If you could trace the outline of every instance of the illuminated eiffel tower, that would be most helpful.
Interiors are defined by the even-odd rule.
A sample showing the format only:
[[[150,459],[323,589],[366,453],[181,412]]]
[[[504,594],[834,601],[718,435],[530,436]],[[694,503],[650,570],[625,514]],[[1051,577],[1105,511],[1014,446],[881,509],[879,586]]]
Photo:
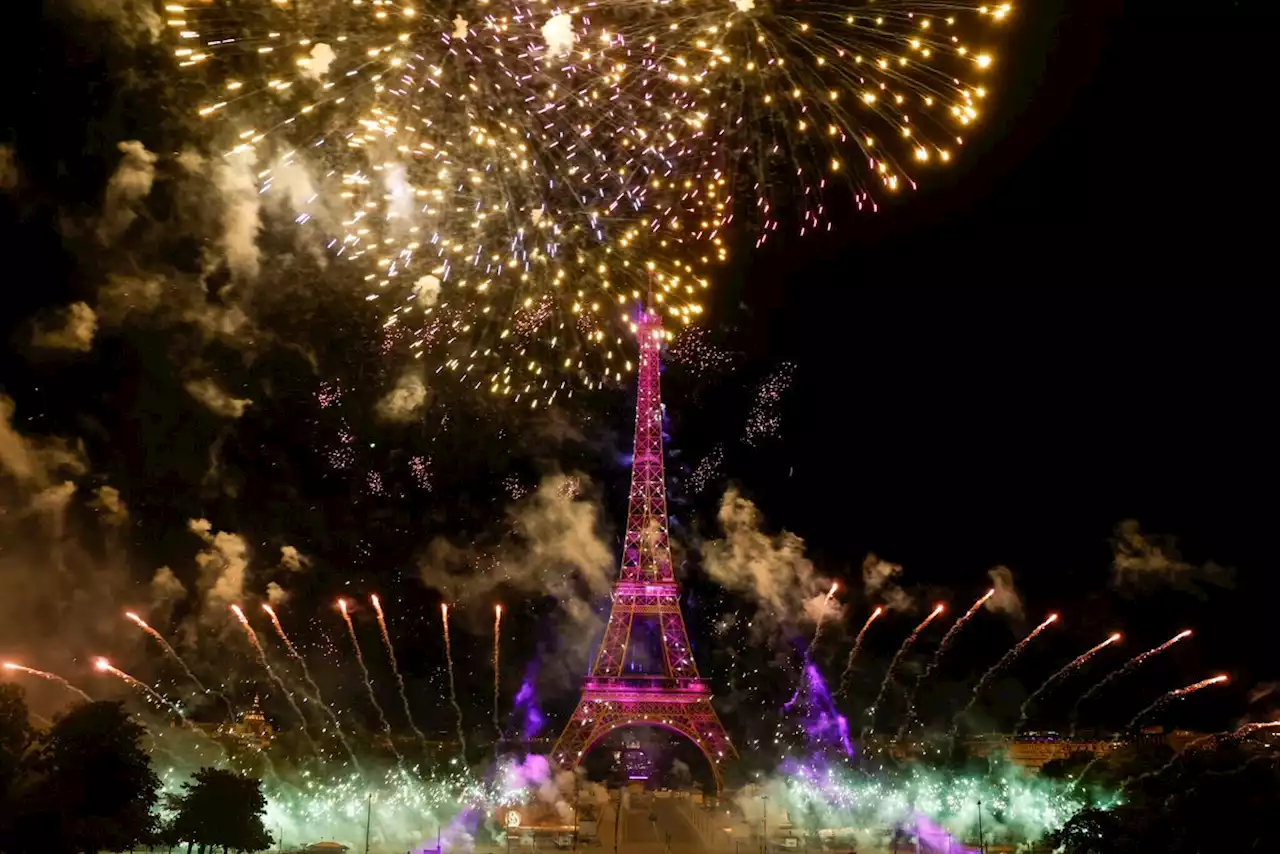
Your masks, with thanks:
[[[668,523],[664,476],[660,375],[660,355],[663,333],[660,316],[650,307],[641,312],[637,327],[640,345],[634,453],[627,523],[620,575],[613,587],[611,614],[589,678],[585,681],[580,702],[553,749],[552,758],[563,767],[574,768],[597,742],[616,728],[651,725],[677,732],[693,742],[708,759],[718,787],[723,787],[722,765],[737,754],[711,702],[711,687],[697,672],[680,606],[680,587],[674,576],[668,538]],[[657,623],[662,660],[659,672],[639,673],[627,668],[633,629],[640,622]]]

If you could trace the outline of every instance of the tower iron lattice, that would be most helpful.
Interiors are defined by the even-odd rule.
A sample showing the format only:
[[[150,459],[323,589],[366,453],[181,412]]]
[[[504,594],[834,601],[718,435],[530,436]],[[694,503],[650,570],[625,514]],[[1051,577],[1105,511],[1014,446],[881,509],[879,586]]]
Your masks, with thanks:
[[[651,307],[642,310],[638,323],[639,352],[638,391],[633,460],[626,529],[619,577],[613,586],[611,611],[604,636],[577,706],[551,753],[560,766],[575,768],[589,749],[614,729],[630,726],[656,726],[676,732],[693,742],[708,759],[718,788],[723,786],[722,765],[737,754],[713,706],[710,685],[698,675],[680,605],[680,587],[675,578],[668,537],[668,521],[664,475],[660,363],[663,332],[660,317]],[[625,672],[636,619],[657,623],[661,649],[661,673]]]

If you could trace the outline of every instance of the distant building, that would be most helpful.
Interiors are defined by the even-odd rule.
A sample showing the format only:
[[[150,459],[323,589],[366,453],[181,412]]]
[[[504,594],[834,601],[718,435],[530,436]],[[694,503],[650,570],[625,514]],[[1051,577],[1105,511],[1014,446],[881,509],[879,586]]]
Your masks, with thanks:
[[[239,719],[216,724],[199,725],[200,729],[213,738],[226,739],[248,746],[267,748],[275,736],[275,730],[265,716],[261,708],[259,696],[255,695],[250,709],[242,714]]]

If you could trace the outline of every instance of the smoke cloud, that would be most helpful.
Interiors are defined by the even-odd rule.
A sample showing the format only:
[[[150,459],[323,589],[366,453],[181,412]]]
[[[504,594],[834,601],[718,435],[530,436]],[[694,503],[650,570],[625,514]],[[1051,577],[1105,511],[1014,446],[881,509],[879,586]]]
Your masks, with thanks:
[[[548,59],[566,58],[570,55],[576,42],[576,37],[571,16],[564,13],[556,13],[541,26],[541,33],[546,43]]]
[[[1012,572],[1005,566],[996,566],[987,572],[996,593],[983,604],[985,608],[994,613],[1005,613],[1016,619],[1021,619],[1024,615],[1024,606],[1015,586]]]
[[[97,510],[103,523],[111,527],[119,527],[127,522],[129,518],[128,510],[118,490],[108,485],[104,485],[93,491],[94,498],[90,505],[93,509]]]
[[[85,352],[91,351],[98,324],[97,314],[86,302],[75,302],[58,312],[53,324],[48,327],[38,324],[33,335],[32,343],[36,348]]]
[[[215,414],[225,418],[236,419],[241,417],[252,401],[247,399],[234,398],[222,390],[212,379],[204,378],[186,382],[185,387],[189,394]]]
[[[319,81],[327,74],[331,65],[336,59],[336,53],[327,43],[318,43],[312,47],[308,58],[300,64],[302,74],[310,79]]]
[[[428,391],[420,373],[411,369],[402,375],[393,389],[378,402],[376,409],[378,416],[383,420],[398,423],[405,423],[415,420],[427,403]]]
[[[413,290],[414,296],[418,303],[424,307],[430,307],[436,305],[441,289],[441,279],[434,273],[425,275],[416,280]]]
[[[286,545],[281,547],[281,559],[280,566],[292,572],[303,572],[310,568],[311,563],[310,560],[300,553],[298,549],[292,546]]]
[[[191,519],[188,524],[188,529],[206,543],[207,547],[196,555],[196,563],[199,570],[198,587],[206,609],[206,616],[218,620],[225,620],[226,608],[243,600],[248,574],[248,545],[240,535],[227,532],[214,532],[211,523],[204,519]]]
[[[37,487],[48,486],[55,477],[76,476],[84,474],[87,470],[83,447],[78,443],[74,446],[62,438],[29,439],[18,433],[13,424],[15,408],[12,400],[0,393],[0,468],[17,481]]]
[[[868,599],[882,604],[890,610],[907,611],[912,610],[915,605],[914,599],[898,585],[897,580],[903,572],[900,565],[881,560],[874,554],[868,554],[862,565],[862,575],[864,591]]]
[[[69,5],[84,17],[109,23],[121,38],[127,43],[134,44],[155,42],[163,32],[163,22],[156,10],[156,6],[148,0],[68,0]]]
[[[261,226],[261,201],[253,169],[254,161],[252,155],[242,153],[226,160],[215,172],[215,183],[223,199],[221,244],[229,270],[236,276],[243,279],[254,279],[260,271],[260,252],[256,242]]]
[[[1190,563],[1182,558],[1175,538],[1167,535],[1145,534],[1138,521],[1130,519],[1118,523],[1111,541],[1113,551],[1112,586],[1125,591],[1144,591],[1165,587],[1203,596],[1202,583],[1228,589],[1234,585],[1234,571],[1211,561],[1203,564]]]
[[[8,192],[16,188],[19,182],[20,175],[17,165],[15,154],[12,147],[4,144],[0,144],[0,191]]]
[[[115,172],[109,180],[105,194],[102,214],[98,227],[98,237],[104,243],[114,242],[137,218],[137,207],[150,193],[155,180],[157,156],[148,151],[141,142],[134,140],[119,143],[118,148],[124,155]]]
[[[834,599],[825,604],[831,580],[819,576],[811,562],[804,556],[804,540],[786,531],[773,536],[761,530],[761,515],[753,503],[731,487],[724,495],[717,517],[725,538],[706,542],[702,547],[702,566],[714,581],[730,590],[746,595],[756,603],[758,616],[754,623],[759,631],[776,631],[781,627],[816,621],[824,607],[837,607]]]

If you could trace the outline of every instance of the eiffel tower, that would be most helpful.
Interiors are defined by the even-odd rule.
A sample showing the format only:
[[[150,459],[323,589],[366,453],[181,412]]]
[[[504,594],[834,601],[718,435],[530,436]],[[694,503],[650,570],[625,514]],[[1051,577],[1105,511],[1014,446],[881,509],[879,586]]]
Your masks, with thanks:
[[[642,311],[637,326],[640,345],[635,439],[627,524],[619,579],[613,585],[611,614],[589,678],[585,681],[580,701],[551,753],[560,766],[573,769],[598,741],[615,729],[634,726],[656,726],[679,733],[695,744],[708,759],[718,788],[723,788],[722,765],[737,754],[711,702],[710,684],[701,678],[692,655],[680,605],[680,587],[674,575],[669,544],[664,472],[660,383],[661,317],[650,307]],[[632,633],[639,623],[657,624],[661,660],[638,673]]]

